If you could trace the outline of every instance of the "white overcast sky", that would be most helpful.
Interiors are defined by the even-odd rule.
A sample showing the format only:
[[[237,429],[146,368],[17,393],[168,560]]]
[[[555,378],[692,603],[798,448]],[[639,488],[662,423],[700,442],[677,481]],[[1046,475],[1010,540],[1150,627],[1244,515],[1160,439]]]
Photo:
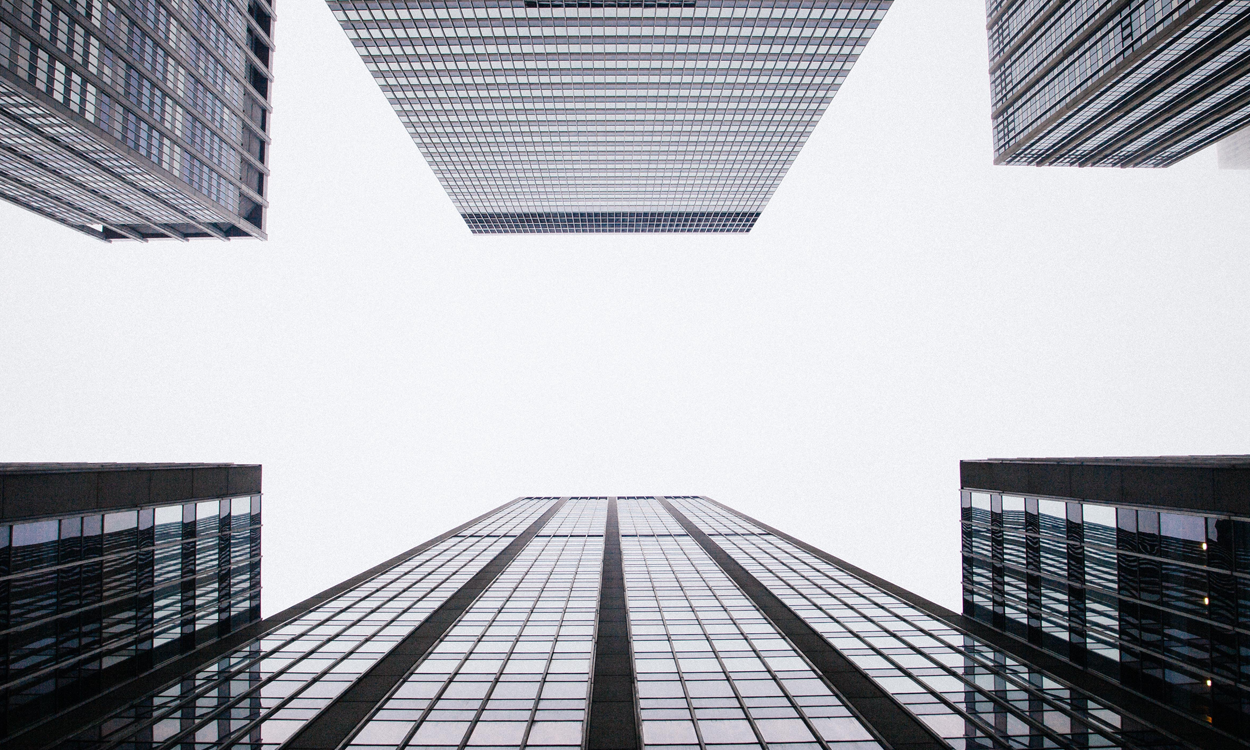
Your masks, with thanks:
[[[1249,171],[1218,171],[1212,149],[1168,170],[1089,170],[992,167],[983,0],[898,0],[750,235],[471,236],[322,1],[282,0],[278,6],[269,242],[101,243],[0,203],[0,461],[246,461],[264,464],[265,612],[271,613],[518,495],[704,493],[953,608],[959,600],[958,460],[983,457],[1250,453]]]

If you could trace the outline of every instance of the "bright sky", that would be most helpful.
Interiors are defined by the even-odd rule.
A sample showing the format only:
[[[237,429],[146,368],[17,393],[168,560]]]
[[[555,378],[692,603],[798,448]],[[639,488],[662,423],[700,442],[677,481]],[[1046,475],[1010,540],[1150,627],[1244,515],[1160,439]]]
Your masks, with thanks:
[[[283,0],[278,9],[269,242],[101,243],[0,203],[0,461],[232,461],[264,464],[265,611],[269,614],[520,494],[707,494],[953,608],[959,599],[958,462],[963,457],[1250,453],[1250,294],[1250,171],[1218,171],[1213,151],[1158,172],[992,167],[983,0],[898,0],[750,235],[471,236],[322,2]]]

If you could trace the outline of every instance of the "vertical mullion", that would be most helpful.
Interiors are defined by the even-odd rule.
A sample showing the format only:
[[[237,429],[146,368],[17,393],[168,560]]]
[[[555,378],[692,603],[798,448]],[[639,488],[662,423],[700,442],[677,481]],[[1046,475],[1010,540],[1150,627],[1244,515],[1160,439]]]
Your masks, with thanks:
[[[899,703],[831,644],[752,574],[666,499],[661,498],[660,503],[714,561],[773,624],[836,690],[846,706],[865,720],[887,745],[898,750],[908,748],[932,750],[945,749],[950,746]]]
[[[782,550],[775,541],[770,540],[770,549],[764,549],[762,543],[756,542],[751,546],[760,556],[767,557],[770,562],[761,559],[739,543],[735,543],[736,548],[753,559],[757,563],[771,569],[772,564],[788,569],[825,593],[856,616],[888,633],[926,658],[936,667],[956,678],[965,681],[967,680],[947,665],[909,644],[906,640],[893,634],[889,627],[880,622],[860,605],[825,585],[810,579],[785,559],[780,558]],[[1001,696],[1006,690],[1003,665],[989,665],[979,662],[973,662],[977,666],[985,669],[1004,685],[996,684],[994,688],[969,687],[973,695],[977,695],[976,690],[983,689],[985,698],[993,702],[995,715],[1015,714],[1028,724],[1027,715]],[[896,658],[879,647],[867,641],[859,633],[853,633],[864,645],[901,672],[909,675],[912,670],[902,666]],[[943,640],[924,627],[911,622],[900,612],[891,612],[892,616],[906,622],[912,629],[939,642]],[[1044,736],[1062,747],[1066,747],[1070,744],[1061,736],[1040,723],[1036,726]],[[937,692],[938,698],[968,721],[976,721],[972,716]],[[1063,712],[1076,721],[1081,721],[1080,717],[1060,703],[1047,703],[1048,710]],[[814,606],[832,619],[837,620],[836,615],[800,592]],[[986,723],[984,729],[992,736],[1003,731],[1002,727],[996,728]],[[1021,686],[1013,684],[1013,689],[1021,689],[1034,695]]]
[[[765,672],[774,682],[821,748],[828,748],[828,743],[823,740],[809,718],[764,657],[750,637],[742,628],[741,624],[731,618],[736,630],[751,649],[751,653],[765,666]],[[728,679],[730,687],[761,745],[768,746],[759,728],[756,717],[750,710],[730,671],[726,666],[720,653],[713,645],[712,652],[713,656]],[[726,612],[731,612],[730,608],[717,592],[714,583],[708,580],[690,554],[690,550],[680,544],[681,537],[677,537],[676,551],[681,553],[690,564],[699,581],[712,595]],[[692,716],[696,718],[695,725],[702,740],[702,734],[693,703],[687,689],[687,700]],[[703,621],[699,619],[700,631],[710,644],[713,640]],[[693,604],[685,585],[679,578],[678,583],[682,590],[683,595],[693,608]],[[679,665],[679,676],[685,689],[687,681]]]
[[[624,572],[620,540],[617,499],[611,496],[608,502],[595,646],[594,667],[586,744],[587,750],[635,750],[640,747],[636,685],[624,583]]]
[[[361,676],[313,719],[303,726],[284,746],[292,750],[331,750],[338,747],[372,712],[376,704],[406,678],[412,667],[424,657],[459,618],[502,573],[568,500],[563,497],[533,522],[436,610]]]

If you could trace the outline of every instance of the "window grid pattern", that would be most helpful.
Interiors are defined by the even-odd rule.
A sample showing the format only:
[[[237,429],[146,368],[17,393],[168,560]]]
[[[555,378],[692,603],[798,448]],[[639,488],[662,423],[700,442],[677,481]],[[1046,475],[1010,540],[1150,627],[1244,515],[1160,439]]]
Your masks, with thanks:
[[[1006,142],[1044,119],[1049,113],[1080,95],[1126,56],[1152,38],[1166,31],[1176,32],[1175,24],[1196,0],[1139,0],[1124,7],[1111,19],[1101,19],[1105,22],[1091,36],[1089,25],[1099,20],[1093,7],[1083,8],[1088,15],[1080,20],[1082,25],[1068,37],[1085,38],[1076,50],[1064,48],[1067,58],[1030,60],[1028,56],[1035,48],[1025,44],[1021,49],[1025,57],[1017,78],[1015,65],[1009,62],[1003,64],[992,79],[992,96],[998,115],[995,120],[995,144],[1002,148]],[[1173,59],[1193,44],[1192,34],[1190,43],[1173,45],[1165,52]],[[1070,118],[1068,130],[1046,133],[1052,141],[1071,132],[1074,123]],[[1103,107],[1083,109],[1080,116],[1087,120],[1100,113]],[[1148,67],[1138,71],[1137,82],[1141,85],[1153,70]],[[1055,64],[1047,70],[1043,65],[1049,62]],[[1037,73],[1044,70],[1045,74],[1038,77]]]
[[[16,181],[13,174],[6,176],[0,176],[0,192],[13,196],[20,203],[31,210],[45,214],[54,219],[65,223],[85,225],[92,223],[93,218],[59,201],[35,185]],[[4,154],[0,154],[0,159],[4,158]]]
[[[608,500],[601,498],[575,498],[568,501],[373,714],[350,742],[349,748],[581,747],[589,701],[589,685]]]
[[[964,613],[1101,673],[1151,697],[1198,716],[1236,734],[1250,732],[1250,530],[1250,519],[1098,504],[1069,499],[1041,498],[963,491]],[[986,540],[1002,538],[996,546]]]
[[[686,535],[685,529],[658,503],[647,497],[618,497],[618,514],[619,532],[622,537],[637,536],[663,536]]]
[[[1231,99],[1246,88],[1246,75],[1224,83],[1202,101],[1190,101],[1185,95],[1211,86],[1212,82],[1243,63],[1244,47],[1239,55],[1234,47],[1207,59],[1203,64],[1129,108],[1120,104],[1126,97],[1138,96],[1143,88],[1154,84],[1180,66],[1186,64],[1217,36],[1233,32],[1241,35],[1250,4],[1234,2],[1210,13],[1189,26],[1178,17],[1170,29],[1157,28],[1151,35],[1164,44],[1127,73],[1114,80],[1099,94],[1100,108],[1084,107],[1042,137],[1030,148],[1054,150],[1055,146],[1101,117],[1107,122],[1083,136],[1080,148],[1065,154],[1056,163],[1072,164],[1088,162],[1090,155],[1103,154],[1099,158],[1113,165],[1166,166],[1177,159],[1163,160],[1159,149],[1192,127],[1192,123],[1207,121],[1213,103]],[[1136,143],[1127,131],[1148,113],[1157,116],[1152,123],[1142,125]],[[1145,46],[1153,41],[1145,37],[1138,46]]]
[[[219,234],[261,236],[266,167],[265,149],[248,149],[248,143],[265,142],[269,41],[249,24],[249,13],[229,0],[117,0],[0,0],[0,78],[19,106],[0,103],[0,110],[49,144],[33,165],[53,176],[47,183],[71,182],[77,189],[46,193],[37,207],[78,229],[112,240],[120,229],[143,236],[206,236],[205,223]],[[97,190],[113,205],[104,212],[91,211],[81,200],[81,188]],[[61,199],[69,207],[47,212],[46,204]],[[88,214],[87,224],[69,214],[75,210]],[[4,196],[25,206],[15,190]],[[251,2],[267,18],[264,3]],[[9,139],[0,135],[0,146],[11,146]]]
[[[1249,116],[1234,103],[1250,84],[1250,75],[1229,75],[1247,60],[1247,51],[1234,42],[1247,33],[1250,1],[1230,0],[1203,6],[1194,0],[1132,0],[1121,7],[1103,0],[1072,0],[1032,27],[1040,3],[1020,3],[995,19],[990,27],[991,69],[995,147],[999,163],[1098,166],[1168,166],[1245,124]],[[1222,35],[1235,41],[1218,49],[1212,46]]]
[[[1250,56],[1250,38],[1229,46],[1229,47],[1203,64],[1190,75],[1183,78],[1166,90],[1166,95],[1157,96],[1137,107],[1089,140],[1088,150],[1092,150],[1100,147],[1156,114],[1165,115],[1178,99],[1200,89],[1200,84]],[[1168,124],[1175,131],[1182,125],[1199,121],[1210,111],[1250,90],[1250,77],[1242,77],[1189,105]],[[1132,154],[1148,148],[1158,139],[1158,134],[1146,128],[1146,133],[1117,147],[1117,152]],[[1184,141],[1151,158],[1156,159],[1178,149],[1184,150]]]
[[[474,233],[485,234],[514,233],[591,233],[650,232],[685,233],[696,232],[749,232],[760,212],[686,212],[621,212],[483,213],[463,214],[462,218]]]
[[[0,713],[6,732],[79,700],[83,686],[103,673],[135,674],[152,664],[259,618],[260,578],[260,498],[249,496],[40,520],[0,527]]]
[[[1055,43],[1067,42],[1073,28],[1106,9],[1113,0],[1070,0],[1060,9],[1053,9],[1053,0],[1021,0],[1010,5],[998,20],[990,24],[990,60],[992,66],[1003,63],[1005,51],[1028,40],[1030,46],[1053,52]],[[1044,10],[1049,11],[1048,29],[1041,36],[1030,39],[1023,36],[1023,32],[1038,19],[1039,13]],[[987,16],[992,19],[996,11],[987,7]],[[1031,56],[1036,59],[1043,53],[1034,51]],[[1039,43],[1039,39],[1045,39],[1050,43],[1045,45]]]
[[[830,642],[955,748],[1042,747],[1071,748],[1171,748],[1184,746],[1137,723],[1084,691],[1057,681],[997,649],[936,620],[911,605],[750,522],[699,498],[672,500],[678,508]]]
[[[67,747],[139,750],[180,747],[193,741],[197,750],[235,746],[272,748],[291,736],[416,627],[554,502],[549,498],[521,500],[240,647],[214,663],[135,702],[77,736]]]
[[[394,3],[371,0],[329,0],[329,5],[472,232],[611,232],[748,231],[888,9],[890,0],[831,0],[749,3],[745,0],[704,0],[676,3],[525,3],[514,0],[474,0]]]
[[[654,498],[618,500],[622,524],[622,552],[643,739],[646,748],[794,748],[872,749],[881,747],[807,662],[694,540],[687,536]],[[636,532],[650,525],[661,533],[624,535],[626,517]]]

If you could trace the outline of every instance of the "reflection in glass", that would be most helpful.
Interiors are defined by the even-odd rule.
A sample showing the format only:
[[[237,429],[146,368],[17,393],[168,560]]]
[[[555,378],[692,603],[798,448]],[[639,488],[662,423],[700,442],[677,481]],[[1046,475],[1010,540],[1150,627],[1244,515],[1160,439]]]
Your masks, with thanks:
[[[1132,688],[1235,733],[1250,732],[1250,605],[1250,555],[1238,555],[1239,545],[1250,546],[1250,524],[1230,517],[1109,505],[1098,503],[1025,498],[1024,524],[1021,530],[1004,496],[1002,516],[963,512],[964,613],[1101,673]],[[999,524],[1004,528],[1002,555],[986,543]],[[1005,592],[1002,612],[995,608],[994,593],[1000,588]]]
[[[102,680],[121,679],[197,644],[259,618],[260,496],[225,500],[246,509],[232,527],[183,523],[196,504],[161,506],[0,526],[0,637],[6,646],[0,659],[0,705],[4,732],[10,732],[78,700]],[[228,553],[194,558],[194,546]]]

